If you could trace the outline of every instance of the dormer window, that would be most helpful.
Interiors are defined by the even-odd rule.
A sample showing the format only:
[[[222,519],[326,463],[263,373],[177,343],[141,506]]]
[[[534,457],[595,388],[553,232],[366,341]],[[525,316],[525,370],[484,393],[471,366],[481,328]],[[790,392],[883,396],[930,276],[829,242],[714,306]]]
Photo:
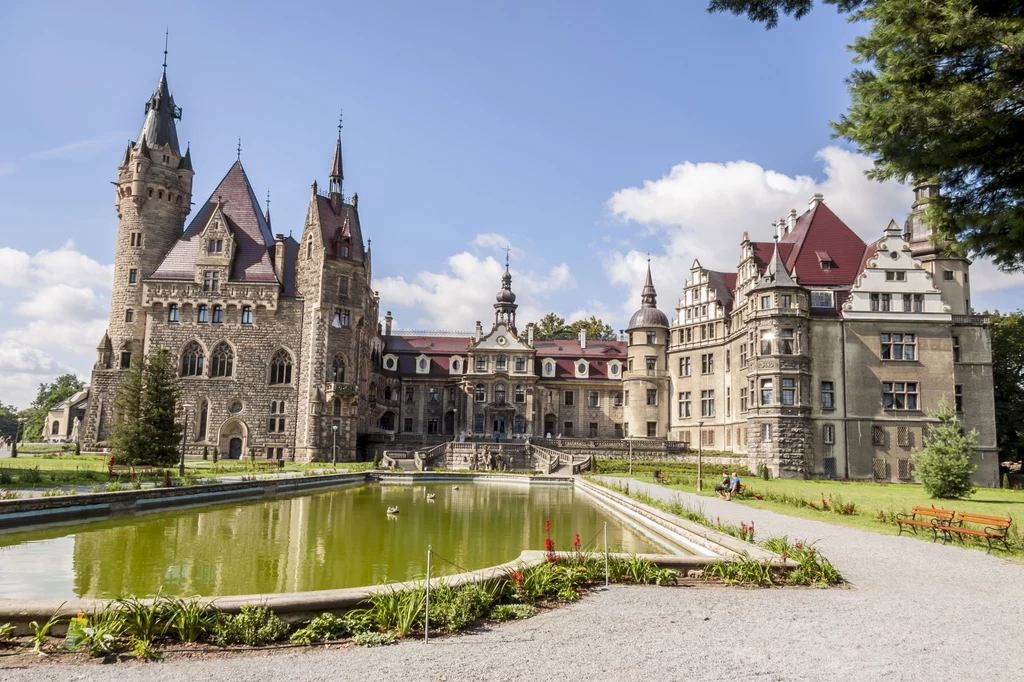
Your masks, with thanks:
[[[341,250],[341,257],[344,258],[348,258],[349,256],[349,246],[347,245],[342,245]]]
[[[223,239],[210,239],[208,243],[208,252],[212,254],[213,253],[222,253],[223,249]]]

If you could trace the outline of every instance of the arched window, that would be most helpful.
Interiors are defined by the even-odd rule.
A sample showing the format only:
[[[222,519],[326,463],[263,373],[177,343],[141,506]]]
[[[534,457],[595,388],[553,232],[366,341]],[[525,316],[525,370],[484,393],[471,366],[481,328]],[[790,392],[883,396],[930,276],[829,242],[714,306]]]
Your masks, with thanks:
[[[58,435],[59,433],[59,423],[58,421],[54,421],[52,425],[51,434],[52,435]]]
[[[328,381],[342,383],[345,381],[345,359],[339,355],[334,357]]]
[[[504,404],[506,397],[506,386],[503,384],[498,384],[495,388],[495,392],[494,399],[495,403],[500,404]]]
[[[214,305],[212,312],[212,323],[217,324],[223,323],[223,307],[220,305]]]
[[[198,426],[196,436],[197,440],[202,441],[206,439],[208,422],[208,418],[209,404],[204,400],[200,408]]]
[[[515,386],[515,395],[514,399],[516,403],[525,403],[525,387],[521,384]]]
[[[521,415],[516,415],[514,418],[514,434],[521,434],[525,432],[525,418]]]
[[[225,342],[221,342],[214,350],[211,356],[210,373],[210,377],[231,377],[233,373],[233,352],[230,346]]]
[[[477,384],[475,388],[475,402],[484,402],[486,399],[486,393],[485,388],[483,384]]]
[[[286,350],[282,349],[276,352],[272,358],[270,368],[270,377],[269,384],[273,385],[284,384],[290,384],[292,375],[292,358]]]
[[[341,402],[339,398],[335,398],[333,402],[333,407],[332,411],[334,416],[341,416]]]
[[[187,345],[182,355],[181,368],[180,376],[203,376],[204,351],[198,342],[194,341]]]
[[[386,386],[384,393],[384,399],[389,402],[392,398],[392,390],[390,386]]]

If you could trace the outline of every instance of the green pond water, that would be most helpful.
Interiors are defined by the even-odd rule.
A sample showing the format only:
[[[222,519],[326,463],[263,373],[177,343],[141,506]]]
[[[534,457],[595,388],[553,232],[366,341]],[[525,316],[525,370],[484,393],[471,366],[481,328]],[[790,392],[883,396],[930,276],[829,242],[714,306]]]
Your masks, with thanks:
[[[421,578],[425,575],[428,543],[436,553],[431,575],[442,575],[494,565],[515,559],[523,549],[543,549],[547,519],[557,548],[569,550],[578,532],[582,544],[601,548],[603,524],[607,521],[609,549],[636,553],[668,551],[628,523],[570,486],[531,486],[501,483],[455,484],[439,483],[411,485],[364,485],[293,496],[110,518],[105,520],[0,534],[0,598],[60,598],[163,594],[205,596],[323,590]],[[399,506],[399,515],[386,515],[387,506]]]

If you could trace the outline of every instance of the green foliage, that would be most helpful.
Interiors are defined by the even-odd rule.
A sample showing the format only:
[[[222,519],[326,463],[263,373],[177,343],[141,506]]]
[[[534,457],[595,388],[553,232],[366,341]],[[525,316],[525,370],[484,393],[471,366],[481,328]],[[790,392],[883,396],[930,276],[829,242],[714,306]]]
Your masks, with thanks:
[[[702,572],[702,579],[707,580],[720,580],[729,585],[738,584],[747,586],[770,587],[777,584],[769,561],[761,562],[746,557],[728,561],[720,561],[707,565]]]
[[[19,482],[26,485],[37,485],[43,482],[43,478],[38,466],[23,470],[19,475]]]
[[[415,628],[423,625],[425,610],[425,588],[420,588],[401,590],[389,587],[374,594],[370,598],[370,609],[378,629],[382,631],[394,630],[399,637],[405,637]]]
[[[288,630],[288,626],[270,610],[260,606],[246,605],[241,607],[239,614],[222,614],[220,619],[214,631],[214,641],[219,645],[241,644],[251,646],[258,646],[271,643],[284,636]]]
[[[117,609],[124,615],[125,632],[132,637],[147,641],[164,634],[170,625],[168,618],[167,601],[159,595],[147,602],[133,596],[116,600]]]
[[[912,460],[916,469],[915,475],[921,482],[926,491],[934,498],[947,499],[958,499],[968,497],[976,490],[971,478],[977,467],[974,461],[977,445],[977,433],[975,429],[965,434],[948,402],[943,399],[936,410],[928,414],[940,423],[929,426],[924,437],[924,448],[913,453]]]
[[[12,405],[7,406],[0,403],[0,437],[8,437],[13,438],[20,427],[18,420],[18,411],[16,407]]]
[[[356,634],[353,638],[354,643],[360,646],[367,647],[376,647],[394,644],[397,640],[394,634],[387,632],[361,632]]]
[[[553,313],[548,313],[537,323],[531,323],[527,326],[534,326],[534,339],[539,340],[572,339],[578,338],[580,331],[586,330],[587,340],[613,340],[617,338],[614,330],[600,319],[592,316],[587,320],[580,320],[567,324],[565,319]]]
[[[10,623],[0,624],[0,640],[9,640],[13,636],[14,630],[14,626]]]
[[[84,388],[86,384],[73,374],[67,373],[57,377],[52,383],[40,383],[36,397],[28,409],[24,410],[19,416],[27,418],[23,430],[22,441],[38,441],[45,431],[48,411]]]
[[[91,619],[86,617],[82,614],[70,619],[67,633],[64,644],[65,649],[73,651],[78,650],[85,650],[92,657],[101,657],[115,652],[118,647],[118,638],[122,633],[124,626],[123,615],[108,606],[104,610]]]
[[[799,567],[788,574],[786,582],[791,585],[804,585],[827,586],[843,584],[844,580],[838,570],[818,552],[812,543],[797,541],[790,543],[787,536],[774,536],[762,542],[762,546],[784,558],[789,558],[799,563]]]
[[[49,619],[43,624],[39,624],[38,621],[32,621],[29,625],[33,632],[31,641],[35,652],[42,654],[42,648],[46,641],[53,626],[59,624],[63,619],[59,614],[60,610],[66,602],[63,602]]]
[[[218,462],[219,452],[218,448],[215,446],[213,450],[212,459],[213,464],[216,464]]]
[[[290,643],[310,646],[315,643],[340,639],[344,637],[350,633],[349,623],[346,619],[338,617],[331,613],[324,613],[319,616],[313,618],[303,627],[293,632],[290,637]]]
[[[991,316],[992,366],[995,406],[997,442],[1001,460],[1018,461],[1024,460],[1024,313],[1019,311],[1011,314],[1001,314],[997,312]]]
[[[833,126],[837,133],[876,158],[870,176],[876,180],[930,178],[945,191],[927,204],[927,220],[936,226],[942,239],[958,238],[960,250],[990,256],[1005,270],[1024,269],[1024,98],[1020,97],[1024,64],[1024,24],[1021,3],[1002,0],[824,0],[869,28],[867,34],[857,38],[850,48],[861,65],[848,79],[851,105]],[[711,0],[709,11],[730,11],[775,26],[780,13],[802,17],[810,8],[813,0]]]
[[[202,458],[204,461],[208,460],[209,454],[209,447],[204,445],[202,451]]]
[[[133,356],[132,362],[119,385],[115,401],[115,418],[111,440],[111,451],[118,464],[147,464],[159,467],[173,466],[178,458],[178,447],[183,427],[175,421],[179,391],[174,363],[167,349],[156,349],[145,358]]]
[[[538,609],[532,605],[520,603],[513,604],[503,604],[495,605],[491,610],[488,617],[493,620],[500,621],[516,620],[530,618],[538,613]]]
[[[132,636],[129,640],[129,647],[133,655],[140,660],[156,660],[160,658],[160,654],[155,650],[151,640]]]
[[[430,619],[431,627],[449,632],[456,632],[484,616],[497,599],[497,587],[480,584],[469,584],[457,587],[453,587],[442,581],[436,587],[432,587],[430,595]]]
[[[217,624],[217,616],[209,606],[198,599],[192,599],[172,598],[167,601],[165,615],[169,631],[173,632],[180,641],[187,642],[195,642],[201,639],[214,630]]]

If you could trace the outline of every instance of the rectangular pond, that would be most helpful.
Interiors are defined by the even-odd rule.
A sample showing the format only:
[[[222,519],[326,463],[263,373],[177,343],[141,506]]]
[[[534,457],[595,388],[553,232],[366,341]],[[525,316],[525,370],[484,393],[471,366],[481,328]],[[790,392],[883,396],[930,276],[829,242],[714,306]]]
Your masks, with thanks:
[[[0,598],[109,598],[131,595],[223,595],[294,592],[352,587],[424,578],[428,543],[434,550],[433,576],[483,568],[513,560],[525,549],[544,550],[545,524],[550,519],[551,536],[559,550],[570,550],[577,533],[584,548],[601,549],[604,524],[608,523],[609,550],[636,553],[684,553],[620,517],[570,485],[527,485],[523,483],[438,481],[404,485],[372,484],[326,490],[309,494],[159,512],[0,534]],[[400,508],[396,516],[385,513],[391,505]]]

